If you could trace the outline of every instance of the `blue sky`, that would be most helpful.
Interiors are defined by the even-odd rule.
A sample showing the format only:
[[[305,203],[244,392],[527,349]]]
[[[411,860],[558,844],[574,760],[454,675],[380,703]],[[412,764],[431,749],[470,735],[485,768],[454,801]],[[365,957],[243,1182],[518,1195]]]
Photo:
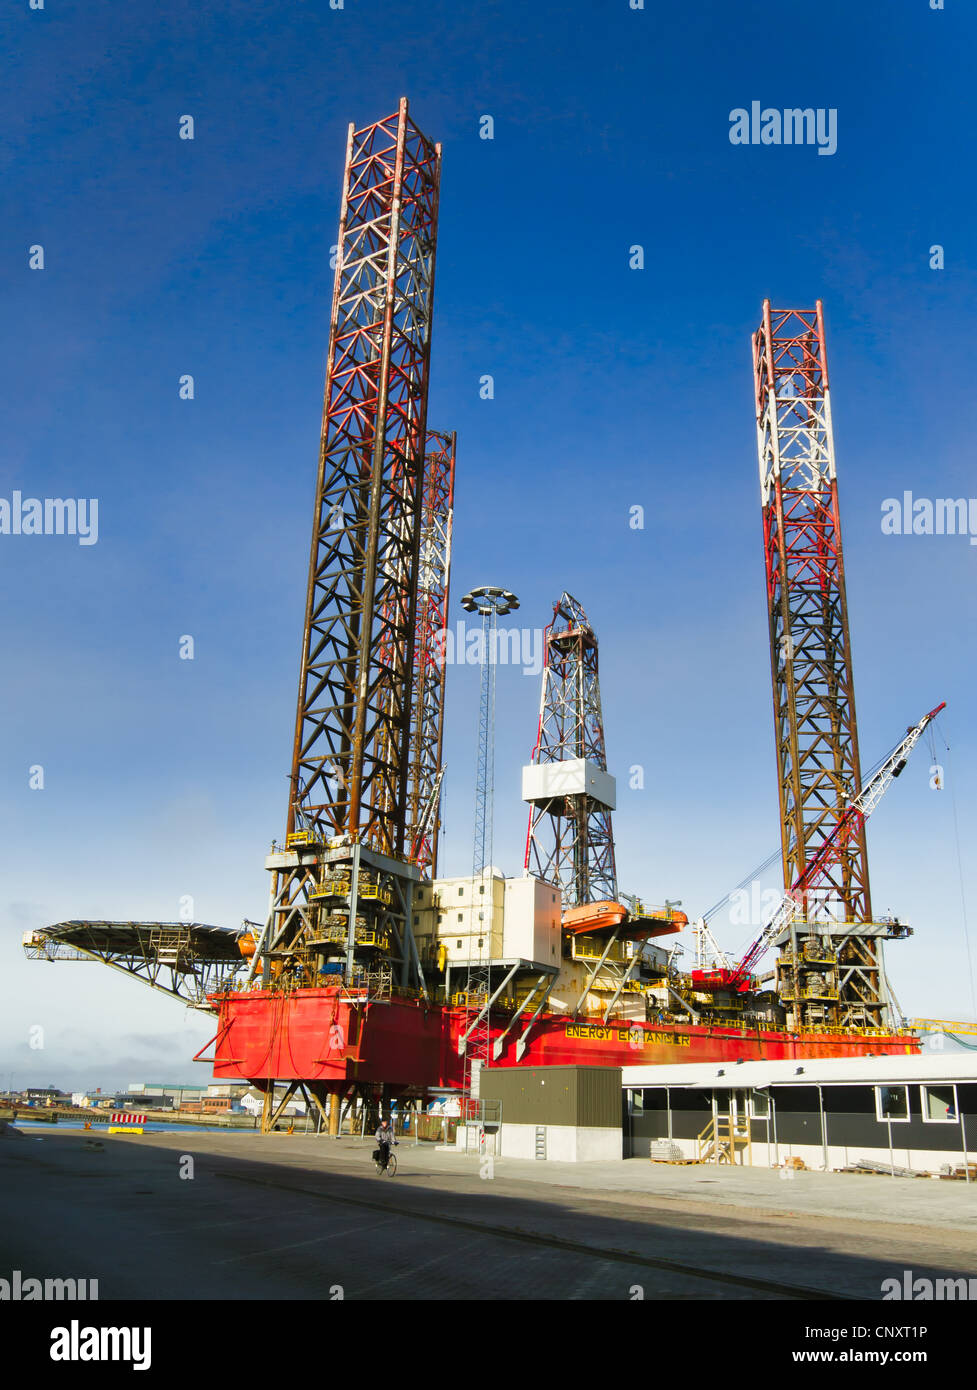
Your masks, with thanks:
[[[861,746],[869,766],[927,709],[946,698],[946,791],[932,792],[924,745],[873,821],[869,831],[874,908],[901,913],[917,933],[888,952],[891,980],[907,1012],[955,1018],[975,1013],[961,903],[977,918],[974,699],[977,550],[962,537],[882,535],[884,498],[977,496],[972,349],[976,204],[964,162],[974,136],[970,61],[977,19],[955,0],[942,12],[919,0],[787,6],[661,5],[373,0],[282,4],[170,4],[164,10],[62,1],[7,14],[1,256],[6,414],[0,493],[99,498],[99,541],[0,535],[5,650],[0,761],[0,912],[6,1006],[0,1026],[0,1081],[200,1079],[188,1056],[208,1037],[208,1023],[97,966],[26,963],[22,931],[68,917],[173,919],[189,893],[199,920],[230,926],[265,912],[264,850],[283,827],[345,129],[381,117],[407,94],[415,120],[444,150],[429,425],[459,432],[453,599],[478,582],[515,589],[527,627],[543,626],[563,588],[583,602],[599,635],[609,764],[620,780],[616,831],[621,887],[701,912],[777,846],[777,802],[749,341],[765,295],[779,305],[825,304]],[[521,870],[525,823],[518,772],[534,745],[539,677],[499,670],[495,860],[508,874]],[[443,872],[470,871],[478,670],[449,671]],[[730,144],[730,110],[763,106],[835,108],[838,151]],[[749,927],[718,924],[725,946],[746,946]],[[177,659],[181,634],[195,636],[195,661]],[[182,114],[194,115],[195,140],[177,139]],[[644,790],[627,789],[627,768],[644,767]],[[190,372],[196,399],[179,400],[178,377]],[[28,767],[44,766],[44,790],[29,790]],[[46,268],[28,269],[28,247],[41,244]],[[28,1048],[30,1025],[45,1027],[45,1049]],[[645,529],[628,528],[631,506],[645,507]],[[945,247],[945,270],[930,269],[931,245]],[[478,138],[482,115],[494,116],[494,140]],[[644,270],[629,269],[631,246],[644,247]],[[478,396],[483,374],[495,378],[494,400]]]

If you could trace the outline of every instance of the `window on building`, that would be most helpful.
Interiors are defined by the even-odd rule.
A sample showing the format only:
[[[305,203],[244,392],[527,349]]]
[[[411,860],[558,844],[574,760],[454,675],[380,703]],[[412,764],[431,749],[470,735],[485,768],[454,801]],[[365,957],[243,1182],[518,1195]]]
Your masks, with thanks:
[[[825,1085],[822,1089],[824,1111],[830,1115],[858,1115],[865,1116],[874,1115],[875,1103],[873,1088],[858,1084]]]
[[[881,1121],[902,1122],[908,1121],[910,1117],[908,1087],[904,1085],[890,1086],[882,1086],[875,1087],[877,1119]]]
[[[921,1108],[924,1121],[934,1123],[959,1123],[959,1112],[955,1085],[944,1086],[921,1086]]]
[[[671,1109],[675,1112],[698,1112],[703,1113],[712,1111],[712,1093],[704,1088],[697,1090],[674,1087],[670,1091]]]
[[[752,1118],[765,1119],[769,1116],[769,1092],[765,1089],[753,1089],[750,1094],[749,1100],[750,1114]]]

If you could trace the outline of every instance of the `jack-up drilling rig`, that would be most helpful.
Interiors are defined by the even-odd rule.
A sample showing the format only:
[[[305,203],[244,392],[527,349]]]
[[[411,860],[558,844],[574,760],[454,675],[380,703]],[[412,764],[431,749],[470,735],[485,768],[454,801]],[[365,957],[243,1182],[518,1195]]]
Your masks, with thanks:
[[[913,1034],[888,1031],[880,939],[906,932],[871,920],[863,829],[881,781],[861,789],[821,311],[765,311],[754,346],[785,880],[796,891],[779,947],[782,1000],[759,1008],[757,990],[726,979],[722,991],[673,968],[674,953],[653,941],[685,926],[685,915],[619,894],[611,822],[616,786],[607,769],[595,632],[578,600],[562,593],[548,628],[537,742],[522,788],[531,809],[523,875],[504,879],[477,865],[471,878],[436,878],[456,438],[427,430],[427,406],[441,149],[417,130],[404,99],[394,115],[348,134],[285,839],[267,858],[271,898],[265,922],[235,933],[194,923],[68,922],[28,935],[29,955],[99,960],[218,1017],[210,1061],[220,1079],[250,1082],[265,1094],[263,1128],[270,1128],[297,1089],[337,1134],[342,1101],[357,1091],[370,1109],[398,1095],[420,1098],[433,1088],[464,1088],[474,1054],[484,1065],[597,1064],[848,1055],[918,1050]],[[839,988],[833,1011],[810,991],[826,932],[838,963]],[[836,916],[829,927],[806,919],[815,869]],[[478,987],[470,987],[477,941]]]

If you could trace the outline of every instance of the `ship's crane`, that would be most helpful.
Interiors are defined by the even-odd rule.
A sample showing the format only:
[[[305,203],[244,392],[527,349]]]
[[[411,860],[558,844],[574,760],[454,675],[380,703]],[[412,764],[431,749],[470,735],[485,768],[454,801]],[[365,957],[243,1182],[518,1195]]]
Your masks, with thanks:
[[[807,909],[808,901],[839,857],[851,837],[860,835],[865,822],[876,808],[891,784],[901,773],[911,752],[929,724],[946,706],[942,702],[909,729],[905,737],[891,752],[850,803],[830,835],[783,898],[770,920],[737,965],[709,970],[694,970],[691,975],[694,986],[705,992],[717,989],[729,989],[744,993],[750,988],[753,971],[768,948]]]
[[[430,845],[432,831],[437,817],[441,788],[447,767],[442,763],[438,768],[430,794],[424,806],[410,849],[411,860],[417,863],[424,854],[428,863],[432,860]]]

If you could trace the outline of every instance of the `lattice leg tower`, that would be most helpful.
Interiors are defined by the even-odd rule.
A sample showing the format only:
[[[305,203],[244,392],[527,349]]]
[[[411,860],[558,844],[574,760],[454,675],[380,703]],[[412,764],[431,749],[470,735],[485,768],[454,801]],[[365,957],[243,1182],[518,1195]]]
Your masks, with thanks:
[[[411,954],[408,901],[412,871],[407,871],[411,732],[415,711],[417,601],[424,498],[426,423],[441,150],[418,130],[403,99],[395,114],[348,134],[293,753],[286,851],[275,860],[272,918],[264,949],[295,954],[276,963],[280,978],[309,985],[320,962],[303,947],[314,940],[319,957],[338,923],[347,922],[346,976],[362,942],[389,939],[401,983]],[[322,847],[338,838],[348,849],[342,864]],[[404,865],[406,877],[383,867],[391,860]]]
[[[809,310],[773,310],[765,300],[762,322],[753,339],[756,408],[785,889],[802,877],[806,864],[834,831],[861,779],[822,303]],[[796,984],[795,1020],[802,1024],[831,1021],[860,1026],[885,1026],[888,1005],[880,963],[881,941],[873,932],[865,833],[860,824],[856,833],[840,841],[819,900],[808,904],[809,926],[797,930],[828,936],[841,966],[837,1001],[824,997],[805,1005],[803,980]],[[799,961],[796,938],[790,948],[794,965]]]

